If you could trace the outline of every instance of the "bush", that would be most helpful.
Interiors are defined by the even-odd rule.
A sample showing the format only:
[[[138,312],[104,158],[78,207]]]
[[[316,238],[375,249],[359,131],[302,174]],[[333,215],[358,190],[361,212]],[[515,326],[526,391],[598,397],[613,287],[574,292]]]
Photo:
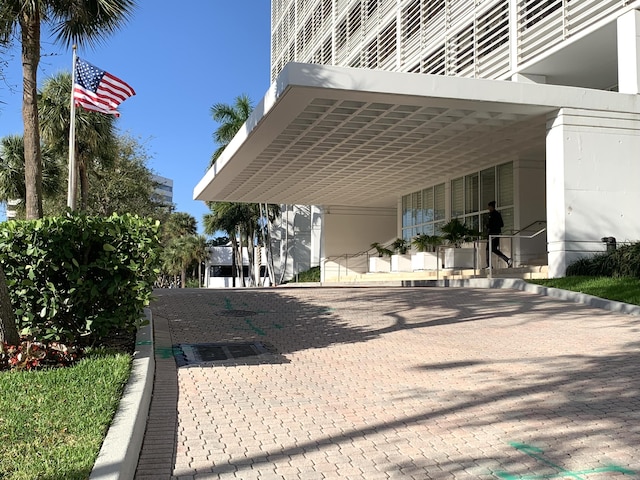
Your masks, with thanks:
[[[296,276],[289,282],[294,283],[319,282],[320,282],[320,266],[310,268],[311,269],[307,270],[299,273],[296,281]]]
[[[114,216],[106,218],[90,217],[80,214],[69,214],[65,217],[47,218],[29,221],[11,221],[0,224],[0,262],[5,272],[18,329],[24,335],[39,339],[76,343],[82,335],[98,340],[115,331],[133,330],[137,327],[143,309],[150,301],[153,283],[158,274],[159,223],[132,215]]]
[[[596,254],[588,258],[583,258],[578,260],[567,267],[566,276],[573,276],[619,277],[631,277],[640,278],[640,241],[632,244],[619,246],[616,250]]]

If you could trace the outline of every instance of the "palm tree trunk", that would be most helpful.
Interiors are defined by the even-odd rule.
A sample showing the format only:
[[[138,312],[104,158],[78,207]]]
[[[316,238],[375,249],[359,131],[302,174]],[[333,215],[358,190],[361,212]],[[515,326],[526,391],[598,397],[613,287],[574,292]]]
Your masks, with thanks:
[[[40,54],[40,14],[36,5],[32,11],[26,9],[19,19],[22,37],[23,98],[22,112],[24,129],[25,181],[26,193],[25,197],[26,219],[34,219],[41,218],[43,213],[42,202],[42,170],[38,114],[37,97],[37,72]]]
[[[15,322],[14,312],[11,305],[8,289],[6,283],[6,278],[1,266],[0,268],[0,342],[5,342],[11,345],[16,345],[19,343],[20,339]]]
[[[80,210],[86,211],[88,204],[88,175],[86,163],[82,159],[78,164],[78,175],[80,183]]]
[[[186,269],[184,266],[181,270],[181,288],[186,288]]]

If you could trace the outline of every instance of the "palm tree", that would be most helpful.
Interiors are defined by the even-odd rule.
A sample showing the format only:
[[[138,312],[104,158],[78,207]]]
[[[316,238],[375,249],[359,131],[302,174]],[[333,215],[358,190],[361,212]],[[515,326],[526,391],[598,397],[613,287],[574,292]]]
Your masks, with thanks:
[[[19,135],[10,135],[0,139],[0,202],[6,202],[10,200],[24,200],[26,195],[25,176],[25,165],[24,142],[23,137]],[[45,197],[51,197],[60,192],[61,188],[62,169],[59,160],[48,146],[44,146],[42,150],[43,168],[43,192]]]
[[[198,262],[198,286],[201,287],[202,285],[202,263],[208,259],[210,254],[208,245],[206,237],[203,235],[194,235],[192,240],[193,252],[193,259]]]
[[[8,45],[19,31],[22,49],[23,81],[23,105],[22,112],[24,128],[26,207],[26,218],[31,219],[40,218],[42,214],[42,164],[37,96],[37,75],[41,46],[41,23],[46,22],[55,34],[55,40],[69,46],[75,43],[80,45],[97,43],[105,34],[110,34],[118,30],[130,15],[135,5],[135,0],[85,0],[81,1],[37,0],[3,0],[0,4],[0,44]]]
[[[218,144],[218,148],[212,155],[209,167],[211,167],[231,141],[236,134],[249,117],[253,109],[252,103],[250,99],[245,93],[235,98],[235,103],[232,105],[221,103],[214,104],[210,109],[213,120],[220,124],[213,134],[214,141]]]
[[[239,276],[241,280],[242,286],[244,286],[244,277],[242,274],[242,251],[238,240],[240,236],[240,228],[246,213],[240,203],[224,202],[212,202],[208,204],[211,211],[203,216],[204,233],[208,235],[213,235],[217,232],[222,231],[228,236],[232,244],[232,253],[236,270],[233,277],[233,286],[235,286],[235,278]],[[240,274],[238,275],[238,264]]]
[[[76,123],[75,154],[77,161],[78,175],[80,186],[80,201],[79,206],[81,210],[86,210],[88,205],[89,191],[89,172],[94,164],[105,166],[114,164],[117,156],[117,139],[115,127],[115,116],[105,115],[78,109],[75,116]],[[62,156],[68,157],[70,121],[70,104],[69,100],[72,89],[72,78],[70,73],[61,73],[46,80],[39,96],[39,108],[41,133],[44,141]]]

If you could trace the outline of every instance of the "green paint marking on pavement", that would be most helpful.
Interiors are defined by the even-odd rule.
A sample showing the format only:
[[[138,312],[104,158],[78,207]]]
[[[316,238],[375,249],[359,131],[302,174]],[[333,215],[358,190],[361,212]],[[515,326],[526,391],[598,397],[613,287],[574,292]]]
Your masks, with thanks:
[[[545,474],[522,475],[499,471],[493,473],[500,478],[507,480],[539,480],[570,477],[579,480],[586,480],[585,475],[600,473],[606,473],[613,472],[625,474],[634,475],[636,472],[619,466],[613,465],[591,469],[575,471],[569,471],[558,465],[557,465],[541,456],[545,452],[537,447],[517,442],[511,442],[510,445],[529,456],[558,471],[557,473]]]
[[[148,340],[144,341],[138,341],[137,340],[136,345],[151,345],[152,343],[152,341]]]
[[[160,358],[165,359],[173,357],[176,353],[180,353],[181,349],[174,347],[157,347],[155,350],[155,354],[160,357]]]
[[[224,300],[225,302],[225,308],[228,310],[232,310],[233,308],[231,300],[227,297],[226,296]]]
[[[253,331],[259,335],[261,336],[265,336],[266,334],[263,330],[257,327],[252,323],[251,319],[248,318],[244,320],[251,329]]]

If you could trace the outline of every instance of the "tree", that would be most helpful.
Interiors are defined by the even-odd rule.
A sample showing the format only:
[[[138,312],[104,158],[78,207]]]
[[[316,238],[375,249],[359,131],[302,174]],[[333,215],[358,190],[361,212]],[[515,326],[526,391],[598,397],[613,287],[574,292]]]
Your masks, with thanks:
[[[87,211],[89,202],[89,176],[92,170],[113,165],[116,160],[118,152],[118,141],[115,129],[115,116],[77,109],[75,117],[76,134],[75,139],[75,157],[77,162],[80,196],[79,209]],[[40,125],[42,137],[46,144],[62,157],[68,158],[69,154],[70,108],[70,99],[72,88],[72,78],[70,73],[61,73],[46,80],[39,96],[39,105]]]
[[[213,120],[220,124],[213,134],[214,141],[218,144],[217,150],[213,153],[209,166],[212,166],[240,129],[249,117],[253,109],[252,103],[250,99],[245,93],[235,98],[235,103],[232,105],[221,103],[214,104],[210,109]]]
[[[0,139],[0,202],[6,202],[10,200],[24,200],[26,195],[25,176],[25,158],[23,137],[19,135],[10,135]],[[44,196],[50,198],[60,193],[62,188],[62,168],[59,160],[51,149],[45,146],[42,149],[43,171],[43,190]]]
[[[117,31],[131,13],[135,5],[134,0],[88,0],[80,1],[38,0],[4,0],[0,5],[0,44],[8,45],[16,32],[20,34],[23,75],[23,105],[22,112],[24,128],[26,207],[26,219],[33,219],[42,217],[42,166],[37,91],[37,71],[40,58],[41,40],[41,23],[46,22],[55,34],[55,40],[69,46],[75,43],[80,45],[97,43],[104,35]]]
[[[158,218],[162,221],[172,207],[153,199],[156,184],[153,179],[151,170],[146,166],[148,158],[142,147],[134,138],[127,136],[119,136],[116,141],[116,156],[112,164],[97,163],[90,170],[87,212],[94,215],[108,216],[115,212],[136,214],[142,217]]]
[[[242,251],[239,244],[239,226],[243,221],[245,214],[241,206],[243,204],[228,202],[212,202],[208,204],[211,213],[204,214],[203,219],[204,232],[208,235],[213,235],[221,231],[225,233],[231,241],[232,245],[232,254],[236,268],[233,277],[233,286],[235,286],[235,281],[236,277],[240,277],[242,286],[244,286],[244,278],[242,274]],[[238,265],[240,266],[239,270],[240,274],[238,274]]]
[[[205,236],[201,235],[197,235],[191,238],[193,238],[192,244],[193,248],[193,255],[194,261],[198,262],[198,287],[200,288],[202,285],[202,263],[208,259],[210,254],[208,244]]]

